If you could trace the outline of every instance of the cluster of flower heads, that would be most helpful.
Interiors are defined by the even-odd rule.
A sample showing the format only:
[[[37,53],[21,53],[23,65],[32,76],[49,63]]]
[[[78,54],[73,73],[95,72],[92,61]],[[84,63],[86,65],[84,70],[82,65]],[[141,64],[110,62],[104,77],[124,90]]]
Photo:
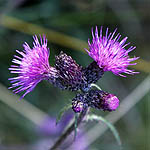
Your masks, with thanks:
[[[111,111],[115,110],[119,106],[119,102],[118,98],[114,95],[100,90],[91,90],[91,84],[97,82],[102,76],[106,71],[110,71],[116,75],[126,77],[122,73],[131,74],[135,74],[134,70],[129,70],[127,67],[130,65],[136,65],[136,63],[130,63],[133,61],[138,59],[138,57],[130,58],[128,53],[136,48],[132,46],[127,49],[126,47],[131,43],[126,43],[127,37],[124,38],[119,42],[121,35],[118,33],[115,37],[116,30],[112,33],[108,33],[108,28],[106,29],[106,33],[104,36],[102,33],[102,27],[101,27],[99,36],[97,26],[94,34],[92,30],[92,42],[88,41],[89,50],[85,49],[89,55],[94,61],[85,68],[78,64],[76,62],[72,57],[62,52],[57,56],[54,67],[49,65],[49,56],[50,52],[47,46],[47,40],[45,36],[41,37],[39,42],[37,36],[33,36],[34,41],[33,44],[33,48],[30,48],[27,43],[23,44],[24,49],[23,51],[15,50],[21,56],[14,55],[13,63],[16,65],[12,65],[9,69],[12,73],[17,73],[18,75],[17,77],[9,78],[9,79],[12,84],[10,88],[14,88],[13,92],[16,93],[25,92],[21,97],[22,98],[28,93],[32,91],[38,83],[45,79],[55,86],[59,88],[64,90],[77,91],[81,91],[84,93],[78,93],[72,101],[72,107],[75,112],[80,112],[86,107],[92,107],[106,111]]]

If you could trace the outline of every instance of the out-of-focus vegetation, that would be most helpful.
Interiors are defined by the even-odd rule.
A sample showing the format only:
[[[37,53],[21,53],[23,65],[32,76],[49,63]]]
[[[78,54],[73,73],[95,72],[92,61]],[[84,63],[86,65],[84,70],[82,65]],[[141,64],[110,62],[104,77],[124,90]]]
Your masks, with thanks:
[[[134,67],[141,73],[133,76],[130,75],[125,78],[116,76],[109,72],[105,74],[103,78],[97,83],[102,89],[113,93],[117,95],[121,102],[125,98],[149,75],[150,69],[150,45],[149,41],[150,23],[149,21],[150,15],[149,11],[150,7],[150,1],[146,0],[75,0],[66,1],[68,0],[13,0],[0,0],[0,84],[0,140],[0,150],[32,150],[35,145],[41,144],[41,150],[45,150],[49,142],[41,142],[48,138],[52,139],[53,136],[40,134],[37,131],[38,126],[42,123],[42,117],[44,121],[44,116],[49,115],[52,117],[57,117],[59,111],[74,97],[75,93],[67,91],[62,91],[54,87],[45,81],[41,83],[30,93],[26,97],[27,104],[21,101],[2,86],[9,87],[10,85],[8,78],[14,76],[9,73],[8,68],[12,63],[12,59],[16,49],[22,50],[23,49],[22,45],[25,41],[32,46],[32,35],[37,34],[45,34],[48,39],[48,45],[50,49],[50,64],[53,65],[55,60],[55,55],[59,54],[60,51],[63,51],[74,58],[81,65],[85,66],[93,60],[83,51],[87,46],[88,38],[91,38],[91,28],[97,26],[109,27],[112,32],[116,27],[123,37],[127,36],[132,45],[138,47],[129,55],[134,56],[140,56],[140,60],[138,60],[138,65]],[[148,109],[150,104],[148,101],[150,98],[150,93],[146,93],[144,97],[140,98],[139,102],[130,109],[115,125],[119,132],[123,143],[123,149],[130,150],[147,150],[150,146],[148,142],[150,125],[149,113]],[[118,148],[115,140],[110,131],[108,131],[96,139],[89,147],[90,150],[115,150]],[[93,127],[96,123],[88,123],[88,125],[84,127],[85,133]],[[108,114],[100,111],[94,111],[103,116]],[[145,91],[144,87],[141,91]]]

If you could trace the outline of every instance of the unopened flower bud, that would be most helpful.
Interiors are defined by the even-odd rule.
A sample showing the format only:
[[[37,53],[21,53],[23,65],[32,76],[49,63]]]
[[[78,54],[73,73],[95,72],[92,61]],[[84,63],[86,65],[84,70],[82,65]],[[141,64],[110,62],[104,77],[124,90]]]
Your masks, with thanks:
[[[72,109],[76,112],[81,112],[84,108],[85,107],[90,107],[98,109],[105,111],[114,111],[118,108],[119,104],[119,99],[113,94],[111,94],[101,90],[91,90],[87,92],[82,94],[77,94],[75,98],[72,101]]]
[[[73,101],[72,104],[72,108],[75,113],[78,113],[82,112],[84,106],[83,102],[79,101]]]
[[[85,78],[86,82],[86,84],[89,85],[93,83],[95,83],[101,78],[104,73],[103,69],[100,68],[97,64],[97,62],[93,61],[93,62],[89,64],[86,68],[83,69],[86,80]]]
[[[79,113],[82,112],[87,105],[84,101],[84,94],[80,94],[78,93],[74,99],[72,101],[72,108],[75,113]]]
[[[91,92],[90,90],[88,94],[87,92],[88,105],[95,108],[104,110],[105,111],[113,111],[117,109],[119,105],[119,99],[113,94],[108,93],[100,90],[91,90]]]
[[[57,70],[58,70],[60,74],[59,75],[59,80],[58,78],[59,83],[64,89],[68,89],[72,91],[75,91],[81,89],[81,87],[83,84],[84,77],[83,74],[82,67],[75,62],[75,60],[73,60],[71,56],[69,56],[66,54],[62,52],[57,56],[56,55],[56,59],[55,66]]]

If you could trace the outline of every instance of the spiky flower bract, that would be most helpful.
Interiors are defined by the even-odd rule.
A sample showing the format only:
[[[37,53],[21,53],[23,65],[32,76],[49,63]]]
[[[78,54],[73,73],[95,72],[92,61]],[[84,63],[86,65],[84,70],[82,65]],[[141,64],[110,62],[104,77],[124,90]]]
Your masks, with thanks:
[[[57,73],[56,69],[50,66],[49,63],[49,48],[47,48],[47,40],[45,36],[41,37],[40,38],[40,43],[36,35],[34,36],[33,37],[34,41],[33,44],[33,48],[30,48],[28,44],[26,42],[23,44],[24,50],[22,51],[16,50],[16,52],[21,56],[14,55],[14,59],[11,61],[16,64],[15,65],[11,65],[11,68],[8,69],[11,70],[11,73],[16,73],[19,75],[17,77],[9,78],[9,79],[12,84],[13,85],[9,88],[16,88],[12,91],[15,93],[26,92],[22,95],[21,99],[22,98],[28,93],[31,92],[40,81],[45,80],[50,80],[52,83],[53,81],[57,75]]]
[[[86,77],[84,77],[82,69],[82,68],[83,67],[76,63],[76,61],[70,56],[69,56],[66,54],[62,52],[57,56],[56,55],[56,59],[55,66],[56,68],[59,72],[59,78],[57,80],[58,85],[57,86],[63,89],[68,89],[72,91],[75,91],[81,89],[81,88],[84,84],[83,85],[84,79]]]
[[[126,68],[130,65],[137,65],[134,63],[131,64],[131,62],[138,59],[138,57],[130,58],[128,54],[130,52],[136,48],[137,47],[131,46],[131,47],[127,49],[126,46],[130,44],[130,43],[125,44],[127,40],[127,37],[123,38],[119,43],[119,38],[120,40],[121,36],[119,33],[115,36],[116,31],[117,29],[112,33],[108,33],[108,29],[107,27],[105,37],[102,33],[102,28],[101,26],[100,35],[98,35],[98,30],[96,26],[95,35],[92,30],[92,36],[93,38],[91,44],[89,39],[88,43],[89,47],[89,51],[86,49],[90,57],[91,57],[96,61],[98,66],[105,72],[106,71],[110,71],[114,73],[115,75],[119,75],[124,77],[126,76],[121,73],[131,74],[135,74],[134,70],[130,70]]]
[[[85,68],[83,70],[85,78],[86,83],[85,81],[85,83],[90,86],[92,83],[96,83],[102,76],[104,73],[103,69],[100,68],[94,60],[92,63],[91,63]]]

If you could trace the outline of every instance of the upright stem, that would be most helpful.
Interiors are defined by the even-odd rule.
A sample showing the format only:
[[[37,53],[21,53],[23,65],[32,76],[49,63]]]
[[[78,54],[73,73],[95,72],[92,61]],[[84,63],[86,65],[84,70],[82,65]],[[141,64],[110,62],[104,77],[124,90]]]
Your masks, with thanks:
[[[74,130],[74,126],[75,122],[73,122],[70,126],[59,138],[55,143],[49,150],[56,150],[65,140],[72,132]],[[79,125],[82,121],[86,114],[88,109],[87,108],[83,110],[80,114],[77,120],[77,126],[79,126]]]

